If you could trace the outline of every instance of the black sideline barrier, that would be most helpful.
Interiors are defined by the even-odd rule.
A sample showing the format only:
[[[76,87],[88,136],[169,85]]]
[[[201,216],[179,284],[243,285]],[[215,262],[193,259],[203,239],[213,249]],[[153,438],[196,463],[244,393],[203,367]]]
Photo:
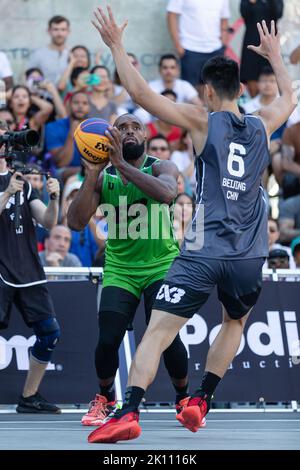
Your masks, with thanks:
[[[239,352],[222,383],[218,387],[214,400],[239,402],[258,401],[262,398],[267,402],[300,400],[300,355],[299,351],[300,311],[300,284],[296,282],[272,282],[266,281],[261,296],[247,323]],[[62,335],[41,387],[41,393],[54,402],[59,403],[87,403],[97,393],[97,383],[94,367],[94,351],[97,340],[97,287],[89,281],[74,281],[70,282],[50,282],[49,287],[55,306],[62,331]],[[19,313],[14,309],[8,330],[0,330],[0,404],[12,404],[16,402],[22,388],[28,368],[28,350],[35,340],[31,330],[25,326]],[[207,350],[217,333],[221,323],[221,309],[215,292],[201,311],[201,315],[196,314],[183,329],[181,333],[189,355],[189,368],[191,389],[197,388],[204,367]],[[139,341],[145,329],[143,307],[141,303],[135,319],[135,333],[128,336],[126,346],[122,345],[120,352],[120,371],[121,389],[125,387],[128,366],[135,349],[134,340]],[[174,392],[162,363],[156,379],[147,392],[146,399],[150,402],[174,401]]]

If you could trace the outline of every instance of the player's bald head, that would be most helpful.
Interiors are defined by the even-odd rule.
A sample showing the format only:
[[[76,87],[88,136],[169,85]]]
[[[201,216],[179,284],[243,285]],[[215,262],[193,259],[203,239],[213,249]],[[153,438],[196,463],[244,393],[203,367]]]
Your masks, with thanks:
[[[134,123],[138,124],[141,128],[141,129],[146,130],[144,125],[140,119],[136,116],[130,113],[126,113],[118,117],[114,123],[114,126],[118,128],[119,127],[124,124],[128,124],[129,123],[134,124]]]

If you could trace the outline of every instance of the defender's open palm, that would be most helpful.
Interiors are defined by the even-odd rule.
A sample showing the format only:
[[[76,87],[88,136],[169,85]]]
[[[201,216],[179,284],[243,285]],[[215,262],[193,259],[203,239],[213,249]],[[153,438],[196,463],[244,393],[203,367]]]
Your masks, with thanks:
[[[260,39],[260,45],[258,46],[250,45],[246,46],[251,50],[262,56],[267,59],[269,59],[275,55],[280,55],[280,37],[278,33],[276,35],[275,24],[274,20],[271,21],[271,26],[270,33],[264,19],[261,24],[257,22],[257,28],[259,33]]]
[[[115,45],[121,44],[122,40],[122,36],[123,32],[126,27],[128,22],[127,19],[120,27],[116,23],[111,8],[107,5],[108,17],[100,7],[94,12],[95,19],[91,22],[99,32],[103,41],[107,46],[111,48]]]

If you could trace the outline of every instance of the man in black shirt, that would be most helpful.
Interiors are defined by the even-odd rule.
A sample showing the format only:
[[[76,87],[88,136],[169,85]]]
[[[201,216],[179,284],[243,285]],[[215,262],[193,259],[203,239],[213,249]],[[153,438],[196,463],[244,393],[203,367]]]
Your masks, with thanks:
[[[54,308],[47,288],[45,275],[38,254],[33,218],[44,227],[50,229],[57,223],[58,214],[59,182],[51,177],[47,182],[47,190],[50,196],[55,193],[56,198],[51,198],[48,207],[43,204],[29,182],[25,181],[20,173],[13,173],[8,170],[6,160],[2,158],[4,151],[4,146],[0,150],[0,298],[0,330],[8,326],[12,305],[16,305],[20,311],[26,324],[31,327],[36,335],[36,341],[32,348],[30,355],[30,365],[24,388],[17,407],[17,412],[24,413],[60,413],[60,408],[48,402],[38,393],[38,389],[60,334],[59,326],[55,317]],[[17,191],[20,195],[19,223],[17,227],[14,221],[16,215],[15,200]],[[4,134],[6,130],[5,125],[0,123],[0,135]]]

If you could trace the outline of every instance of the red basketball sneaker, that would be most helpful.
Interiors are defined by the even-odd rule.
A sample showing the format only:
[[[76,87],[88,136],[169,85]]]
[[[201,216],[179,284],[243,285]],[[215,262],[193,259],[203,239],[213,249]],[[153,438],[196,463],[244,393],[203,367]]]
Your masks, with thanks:
[[[87,413],[82,417],[81,422],[84,426],[99,426],[103,424],[107,418],[109,414],[114,412],[116,409],[116,401],[112,402],[108,402],[106,398],[102,395],[96,394],[95,400],[91,401],[89,409]]]
[[[206,426],[206,421],[205,417],[209,410],[210,406],[210,401],[206,394],[202,397],[193,397],[189,399],[188,403],[183,406],[183,410],[176,417],[180,423],[188,429],[193,432],[197,432],[198,429]]]
[[[175,407],[177,415],[176,417],[177,419],[178,414],[180,414],[187,405],[190,399],[190,396],[188,396],[186,397],[179,401],[180,402],[176,404]]]
[[[130,411],[119,418],[113,417],[107,422],[89,434],[88,439],[88,443],[114,443],[118,441],[127,440],[131,440],[139,437],[141,433],[141,429],[139,423],[139,413]],[[121,410],[115,413],[116,417]]]

